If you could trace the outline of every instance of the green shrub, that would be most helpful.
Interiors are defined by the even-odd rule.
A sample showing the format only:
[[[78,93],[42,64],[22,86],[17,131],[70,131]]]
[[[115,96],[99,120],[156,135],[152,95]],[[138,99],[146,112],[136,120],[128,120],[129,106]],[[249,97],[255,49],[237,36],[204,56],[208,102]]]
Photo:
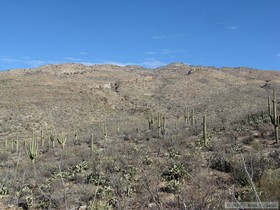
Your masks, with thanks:
[[[186,171],[185,167],[181,164],[173,164],[165,170],[162,174],[161,176],[162,176],[165,181],[177,180],[177,181],[181,179],[185,174],[186,176]]]

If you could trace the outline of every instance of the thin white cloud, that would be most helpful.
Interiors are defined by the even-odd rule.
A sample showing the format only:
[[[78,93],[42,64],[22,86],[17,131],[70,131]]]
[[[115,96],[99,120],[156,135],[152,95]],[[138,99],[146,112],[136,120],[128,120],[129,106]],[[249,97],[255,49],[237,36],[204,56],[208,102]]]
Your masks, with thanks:
[[[6,57],[2,57],[0,60],[5,63],[11,64],[21,62],[21,60],[19,59],[10,58]]]
[[[149,52],[145,52],[145,54],[149,55],[153,55],[158,53],[153,51],[147,51]]]
[[[151,38],[161,40],[166,39],[181,38],[185,36],[187,34],[181,33],[176,34],[170,35],[171,34],[167,35],[168,34],[156,35]]]
[[[79,54],[83,55],[87,55],[87,53],[82,51],[83,52],[79,52]]]
[[[280,53],[277,53],[275,56],[279,58],[280,58]]]
[[[156,35],[152,37],[155,39],[160,39],[158,40],[166,39],[169,37],[165,34],[161,35]]]
[[[164,49],[161,53],[161,54],[166,55],[166,54],[170,54],[172,51],[168,49]]]
[[[226,28],[230,30],[237,30],[239,27],[235,25],[233,26],[227,26]]]
[[[141,65],[148,68],[155,68],[166,65],[166,63],[165,63],[153,58],[148,58],[144,60],[140,65]]]
[[[70,61],[74,63],[80,63],[89,66],[99,64],[109,64],[121,66],[136,65],[142,66],[148,68],[155,68],[166,65],[167,64],[163,62],[154,58],[147,58],[141,61],[137,62],[124,62],[108,60],[95,61],[93,62],[71,57],[65,57],[60,60],[52,61],[33,59],[30,57],[25,56],[25,57],[14,58],[10,57],[0,57],[0,62],[8,64],[17,65],[19,65],[24,68],[26,66],[31,68],[37,67],[48,64],[55,64],[66,63]]]
[[[108,61],[102,64],[108,64],[120,66],[125,66],[130,64],[114,61]]]
[[[46,64],[47,62],[43,60],[31,59],[33,58],[26,56],[22,56],[24,57],[17,58],[5,57],[1,57],[0,60],[2,62],[10,64],[22,64],[27,65],[33,67],[37,67],[37,66]]]
[[[48,62],[41,60],[26,60],[24,63],[33,67],[35,67],[46,64]]]
[[[84,60],[83,59],[71,57],[64,57],[65,60],[73,61],[76,62]]]
[[[144,53],[147,55],[161,55],[176,54],[188,52],[186,50],[178,49],[172,50],[168,49],[164,49],[164,50],[158,52],[154,51],[148,51]]]
[[[79,62],[79,63],[84,65],[87,66],[95,65],[97,63],[87,62]]]
[[[97,64],[108,64],[120,66],[135,65],[139,65],[135,63],[126,62],[122,62],[109,60],[103,60],[99,62],[94,63]]]
[[[184,37],[186,35],[183,33],[178,33],[180,34],[176,34],[175,37],[178,38]]]
[[[103,60],[102,62],[96,63],[94,64],[109,64],[121,66],[135,65],[142,66],[148,68],[155,68],[166,65],[166,63],[160,61],[154,58],[147,58],[142,61],[135,63],[127,62],[123,62],[107,60]]]

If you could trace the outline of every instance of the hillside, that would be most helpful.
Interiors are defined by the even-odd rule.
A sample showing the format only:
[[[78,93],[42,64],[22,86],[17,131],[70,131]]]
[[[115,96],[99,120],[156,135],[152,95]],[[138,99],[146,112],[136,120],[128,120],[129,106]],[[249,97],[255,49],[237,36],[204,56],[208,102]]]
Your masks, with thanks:
[[[262,109],[266,109],[267,96],[272,93],[272,88],[278,90],[280,81],[280,74],[276,72],[237,68],[233,69],[225,68],[219,69],[203,67],[189,66],[182,64],[173,64],[153,70],[135,66],[122,67],[110,65],[102,65],[86,66],[78,64],[46,65],[37,69],[15,70],[1,73],[0,83],[1,87],[0,96],[2,100],[0,105],[2,126],[0,127],[2,136],[16,131],[25,132],[28,128],[33,129],[43,125],[60,129],[68,129],[76,126],[88,128],[95,122],[101,122],[109,120],[138,115],[144,117],[152,111],[163,112],[171,116],[182,116],[185,105],[194,108],[198,115],[206,114],[216,119],[227,118],[228,122],[248,113],[253,113]],[[194,72],[188,76],[189,70]]]
[[[243,154],[246,160],[254,160],[254,167],[248,166],[258,174],[255,183],[264,192],[266,201],[270,196],[265,192],[269,187],[263,184],[272,180],[266,173],[279,174],[280,156],[278,144],[274,144],[273,135],[273,128],[267,115],[267,96],[271,97],[274,88],[279,99],[280,93],[280,73],[276,71],[263,71],[247,68],[221,68],[186,65],[182,63],[174,63],[155,69],[146,69],[140,66],[93,65],[71,64],[49,65],[33,69],[20,69],[0,72],[0,127],[1,161],[0,174],[3,180],[0,184],[0,192],[3,205],[20,206],[24,209],[71,209],[86,206],[90,209],[104,209],[108,208],[122,209],[214,209],[223,206],[223,202],[232,199],[227,189],[234,187],[241,197],[255,199],[248,182],[244,170],[238,171],[234,165],[242,166],[239,155]],[[24,146],[28,147],[33,131],[37,137],[39,152],[34,169],[27,157]],[[201,136],[203,115],[207,115],[207,129],[211,136],[211,147],[198,147],[197,142]],[[61,149],[57,141],[55,148],[51,148],[49,138],[60,139],[62,131],[67,139],[65,149]],[[164,115],[166,130],[157,133],[158,112]],[[194,116],[194,125],[185,124],[186,106]],[[149,130],[147,120],[154,116],[154,128]],[[182,172],[171,178],[170,166]],[[280,201],[280,192],[276,191],[273,200]],[[61,173],[70,170],[74,174],[62,176]],[[231,150],[234,145],[242,148],[237,152]],[[98,189],[102,189],[102,195],[97,196]],[[32,204],[28,204],[28,198],[32,197]],[[28,188],[29,192],[22,192],[24,187]],[[265,163],[259,158],[266,158]],[[273,181],[280,187],[280,182]],[[123,189],[124,184],[128,189]],[[54,177],[60,174],[60,178]]]

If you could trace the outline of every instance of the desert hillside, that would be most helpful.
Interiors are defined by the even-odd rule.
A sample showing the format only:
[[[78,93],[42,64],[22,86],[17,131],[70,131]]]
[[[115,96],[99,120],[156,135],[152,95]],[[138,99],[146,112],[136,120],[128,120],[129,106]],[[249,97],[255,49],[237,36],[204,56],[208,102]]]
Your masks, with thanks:
[[[241,118],[246,115],[266,108],[267,97],[272,94],[272,89],[278,90],[280,86],[280,73],[271,71],[261,71],[245,68],[216,68],[184,65],[180,63],[175,63],[156,69],[146,69],[139,66],[130,66],[124,67],[109,65],[102,65],[86,66],[79,64],[48,65],[35,69],[24,69],[1,72],[0,82],[1,88],[0,95],[1,99],[0,112],[1,125],[0,131],[3,136],[16,132],[24,133],[44,125],[48,129],[52,127],[61,130],[70,130],[76,127],[90,129],[93,124],[106,121],[115,121],[138,116],[144,118],[148,116],[150,112],[162,112],[171,117],[183,116],[185,107],[194,108],[198,119],[204,114],[218,121],[222,120],[228,122]]]
[[[219,209],[224,203],[236,199],[256,201],[256,192],[252,190],[252,184],[247,176],[245,164],[253,172],[253,182],[263,201],[280,201],[280,182],[273,178],[279,176],[280,164],[279,143],[275,145],[274,130],[267,112],[268,96],[272,97],[274,88],[277,98],[280,98],[280,73],[276,71],[262,71],[249,68],[220,68],[188,65],[181,63],[174,63],[155,69],[148,69],[138,66],[92,65],[70,64],[48,65],[32,69],[18,69],[0,72],[0,142],[1,146],[0,165],[0,204],[6,208],[44,209]],[[203,116],[207,117],[207,145],[201,141],[203,130]],[[236,190],[234,196],[229,190]],[[273,183],[274,188],[268,183]]]

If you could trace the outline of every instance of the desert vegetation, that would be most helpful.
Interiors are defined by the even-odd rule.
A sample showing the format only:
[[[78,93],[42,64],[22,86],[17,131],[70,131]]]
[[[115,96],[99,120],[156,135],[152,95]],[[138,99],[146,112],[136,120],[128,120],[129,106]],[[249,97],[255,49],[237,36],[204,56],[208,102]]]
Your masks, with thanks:
[[[7,209],[171,209],[223,209],[226,201],[235,202],[248,201],[261,202],[280,202],[280,156],[278,130],[279,125],[278,104],[280,76],[278,72],[268,72],[242,68],[235,69],[189,66],[182,64],[173,64],[154,70],[139,67],[95,66],[88,67],[80,65],[67,64],[59,66],[47,66],[29,70],[17,70],[1,73],[1,111],[0,196],[1,207]]]

